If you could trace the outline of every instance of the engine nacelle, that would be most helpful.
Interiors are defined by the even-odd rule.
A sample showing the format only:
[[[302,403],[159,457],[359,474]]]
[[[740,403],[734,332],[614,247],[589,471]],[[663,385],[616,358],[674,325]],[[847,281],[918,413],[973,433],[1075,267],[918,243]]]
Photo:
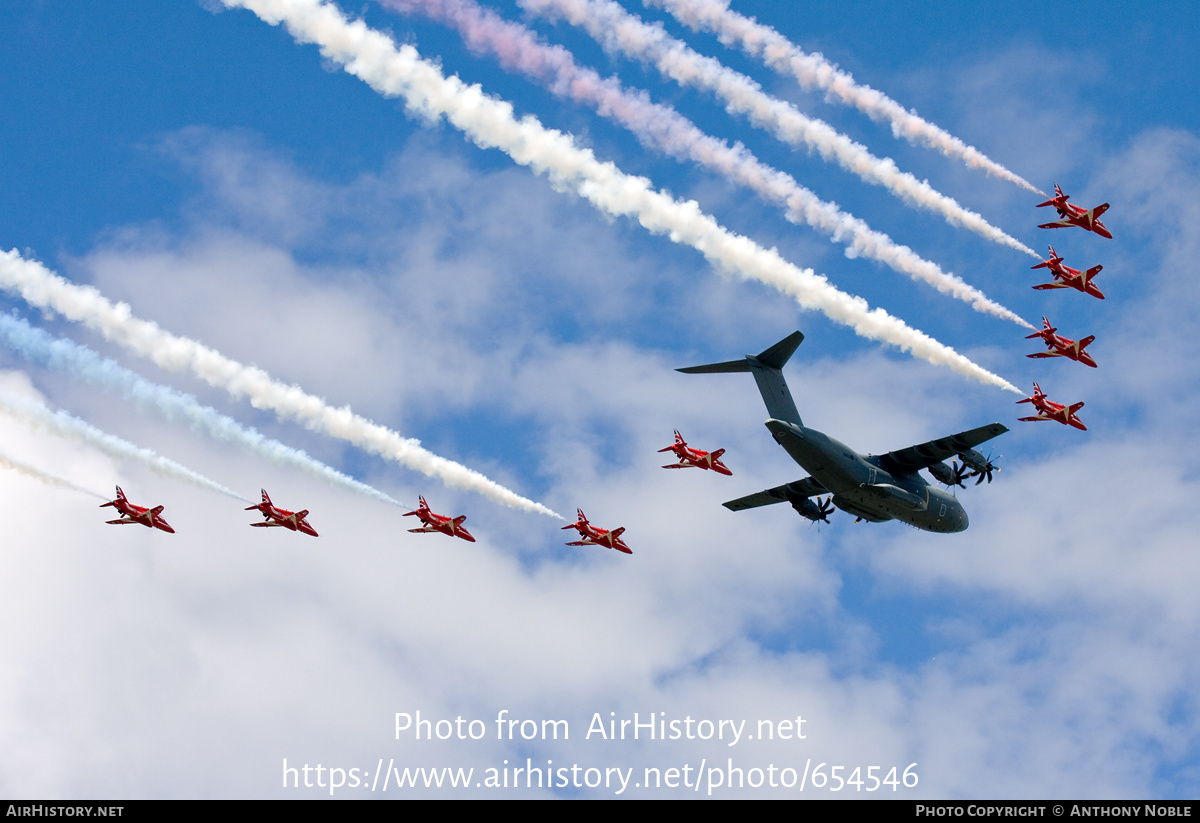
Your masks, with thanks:
[[[789,502],[798,514],[805,518],[815,522],[820,521],[829,522],[828,515],[832,508],[828,501],[822,501],[815,503],[811,498],[803,497],[789,497]]]
[[[958,456],[966,466],[976,473],[983,473],[991,468],[989,461],[981,453],[973,449],[958,454]]]
[[[938,462],[929,466],[930,473],[938,481],[948,486],[962,483],[959,477],[957,479],[955,470],[944,462]]]

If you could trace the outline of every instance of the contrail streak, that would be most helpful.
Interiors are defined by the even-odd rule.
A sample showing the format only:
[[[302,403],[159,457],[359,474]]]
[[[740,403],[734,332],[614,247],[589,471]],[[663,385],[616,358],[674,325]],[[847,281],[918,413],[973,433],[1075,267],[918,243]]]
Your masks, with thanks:
[[[802,222],[847,245],[847,255],[869,257],[966,302],[979,311],[1007,319],[1032,330],[1032,325],[973,287],[880,232],[874,231],[863,221],[818,198],[789,175],[762,163],[740,144],[736,148],[704,132],[672,108],[652,102],[646,94],[625,89],[616,78],[603,79],[594,70],[578,65],[568,49],[543,43],[527,27],[505,20],[471,0],[380,0],[385,5],[407,13],[418,12],[457,29],[469,48],[496,56],[504,68],[521,72],[558,95],[593,107],[602,115],[617,121],[634,133],[642,144],[677,158],[691,160],[753,190],[768,202],[783,206],[790,221]]]
[[[127,303],[113,304],[95,288],[77,286],[54,274],[39,263],[25,260],[14,250],[0,253],[0,286],[19,293],[32,305],[52,309],[74,321],[83,323],[114,342],[170,371],[190,370],[197,377],[238,397],[246,395],[255,407],[271,409],[281,416],[296,419],[312,430],[322,432],[442,480],[449,486],[475,491],[507,506],[565,519],[546,507],[524,498],[475,471],[423,449],[416,440],[409,439],[353,413],[348,406],[336,408],[297,387],[275,381],[266,371],[239,363],[195,341],[170,334],[151,322],[135,318]]]
[[[9,469],[38,480],[48,485],[56,486],[73,490],[104,500],[109,500],[105,496],[94,491],[80,486],[66,479],[14,459],[0,452],[0,467]]]
[[[1037,257],[1037,253],[970,210],[907,173],[900,171],[892,159],[875,157],[867,149],[820,120],[807,117],[790,104],[765,94],[757,82],[722,65],[719,61],[699,54],[682,42],[669,36],[661,26],[647,24],[612,0],[517,0],[518,5],[530,12],[549,17],[562,16],[572,24],[583,28],[607,50],[654,64],[661,72],[681,85],[709,90],[725,101],[729,113],[747,116],[754,124],[793,146],[805,146],[869,183],[882,186],[906,202],[941,215],[949,224],[960,226],[1000,244]]]
[[[1019,389],[950,348],[879,309],[870,309],[865,300],[837,290],[824,278],[785,261],[775,250],[764,249],[748,238],[731,233],[701,211],[696,201],[680,202],[652,188],[648,180],[624,174],[612,163],[599,163],[591,152],[578,148],[569,136],[545,128],[531,115],[517,121],[509,104],[485,95],[477,85],[469,86],[457,77],[446,78],[436,65],[422,59],[410,45],[395,46],[390,39],[359,21],[349,22],[336,7],[317,0],[222,0],[229,7],[247,7],[272,26],[283,21],[297,42],[317,42],[324,57],[340,64],[387,97],[404,97],[408,109],[433,120],[443,115],[482,148],[500,148],[517,162],[547,176],[558,189],[575,191],[600,210],[613,216],[634,216],[648,230],[694,248],[720,269],[768,284],[795,298],[798,302],[854,329],[861,336],[886,342],[934,364],[946,366],[968,377],[1023,395]],[[0,255],[0,281],[42,300],[48,277],[60,284],[57,290],[69,285],[37,264],[22,260],[15,251]],[[112,316],[117,311],[105,301],[104,317]],[[93,290],[89,302],[103,298]],[[127,331],[113,332],[114,336],[127,337]]]
[[[402,505],[383,492],[343,474],[298,450],[271,439],[210,407],[203,406],[192,396],[152,382],[83,346],[67,339],[58,339],[18,318],[0,314],[0,343],[19,353],[31,362],[100,386],[172,421],[183,420],[195,430],[214,438],[239,446],[282,467],[297,469],[325,482],[395,505]]]
[[[44,428],[60,436],[77,440],[118,459],[137,460],[159,474],[232,497],[245,502],[253,502],[236,492],[144,447],[140,447],[101,430],[61,410],[52,411],[43,404],[34,400],[5,392],[0,392],[0,411],[33,426]]]
[[[731,10],[728,0],[642,0],[644,5],[665,8],[671,15],[694,31],[704,30],[716,34],[724,46],[741,48],[745,53],[762,60],[777,73],[794,78],[807,90],[815,88],[824,91],[828,100],[836,100],[858,109],[876,121],[887,121],[896,137],[931,148],[949,157],[963,160],[967,166],[1039,194],[1043,193],[1026,180],[939,127],[921,118],[881,92],[856,82],[850,73],[843,71],[819,53],[806,53],[776,30]]]

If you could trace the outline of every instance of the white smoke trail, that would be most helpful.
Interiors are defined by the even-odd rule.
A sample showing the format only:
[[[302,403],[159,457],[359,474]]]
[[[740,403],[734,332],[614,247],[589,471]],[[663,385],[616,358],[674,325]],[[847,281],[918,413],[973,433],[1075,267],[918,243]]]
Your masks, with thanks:
[[[963,160],[967,166],[1039,194],[1043,193],[1026,180],[939,127],[921,118],[881,92],[856,82],[851,74],[842,70],[819,53],[806,53],[776,30],[731,10],[728,0],[642,0],[644,5],[665,8],[671,15],[694,31],[704,30],[715,34],[726,47],[738,47],[751,56],[762,59],[766,65],[782,75],[793,77],[807,90],[817,88],[825,92],[828,100],[836,100],[858,109],[876,121],[888,121],[896,137],[934,149],[946,156]]]
[[[477,492],[511,507],[565,519],[541,504],[526,499],[473,470],[436,455],[421,447],[418,441],[406,438],[353,413],[348,406],[336,408],[296,387],[280,383],[263,370],[241,364],[193,340],[172,335],[151,322],[134,318],[128,304],[112,304],[97,289],[74,285],[34,261],[26,261],[14,250],[0,253],[0,286],[19,293],[34,306],[52,309],[103,334],[107,338],[171,371],[190,370],[197,377],[236,396],[247,396],[255,407],[271,409],[283,417],[295,418],[314,431],[320,431],[442,480],[448,485]]]
[[[747,116],[755,126],[767,129],[779,139],[797,147],[803,145],[869,183],[882,186],[907,203],[940,214],[948,223],[971,230],[983,237],[1038,258],[1037,253],[970,210],[907,173],[900,171],[892,159],[875,157],[867,149],[820,120],[807,117],[790,104],[765,94],[757,82],[722,65],[719,61],[699,54],[682,42],[669,36],[661,26],[647,24],[612,0],[517,0],[518,5],[530,12],[549,17],[562,16],[572,24],[583,28],[607,50],[654,64],[659,71],[677,83],[711,91],[725,101],[727,112]]]
[[[247,7],[272,26],[282,22],[299,42],[317,42],[324,57],[338,63],[386,96],[403,96],[409,109],[432,120],[443,115],[482,148],[500,148],[519,163],[547,176],[557,188],[576,191],[607,215],[635,217],[648,230],[694,248],[719,268],[768,284],[795,298],[798,302],[854,329],[859,335],[893,345],[931,363],[946,366],[968,377],[1023,395],[1019,389],[950,348],[879,309],[870,309],[865,300],[839,291],[810,270],[797,268],[777,254],[723,228],[693,201],[681,202],[653,189],[648,180],[623,174],[611,163],[600,163],[590,151],[578,148],[569,136],[545,128],[531,115],[517,121],[510,105],[485,95],[479,87],[467,85],[457,77],[446,78],[437,66],[422,59],[410,45],[395,46],[390,39],[359,21],[349,22],[336,7],[318,0],[222,0],[229,7]],[[0,255],[0,283],[21,290],[28,300],[47,301],[50,281],[57,292],[67,287],[80,291],[35,263],[22,260],[15,251]],[[128,306],[118,311],[104,300],[96,326],[114,326],[113,338],[131,337],[130,332],[114,328],[128,320]],[[86,301],[89,305],[104,299],[93,289]],[[83,309],[71,309],[82,317]]]
[[[5,392],[0,392],[0,411],[33,426],[44,428],[60,436],[77,440],[118,459],[137,460],[161,475],[224,494],[244,502],[253,502],[236,492],[144,447],[140,447],[101,430],[61,410],[52,411],[39,401]]]
[[[150,381],[85,347],[66,339],[57,339],[18,318],[0,314],[0,343],[18,352],[31,362],[100,386],[172,421],[184,420],[195,430],[217,439],[237,445],[280,466],[296,469],[325,482],[395,505],[402,505],[383,492],[343,474],[298,450],[271,439],[210,407],[203,406],[192,396]]]
[[[38,480],[48,485],[56,486],[73,490],[104,500],[109,500],[105,496],[94,491],[80,486],[64,478],[16,460],[0,452],[0,467],[9,469]]]
[[[525,26],[505,20],[471,0],[381,0],[382,4],[408,13],[418,12],[455,27],[472,50],[491,52],[505,68],[520,72],[549,88],[553,93],[594,107],[600,114],[617,121],[634,133],[642,144],[675,157],[689,159],[757,192],[765,200],[783,206],[791,222],[803,222],[848,246],[846,255],[869,257],[968,303],[978,311],[1007,319],[1032,330],[1032,325],[973,287],[880,232],[874,231],[863,221],[820,199],[789,175],[762,163],[742,145],[735,147],[705,133],[671,107],[653,103],[646,94],[626,90],[616,78],[603,79],[594,70],[580,66],[566,48],[545,44]]]

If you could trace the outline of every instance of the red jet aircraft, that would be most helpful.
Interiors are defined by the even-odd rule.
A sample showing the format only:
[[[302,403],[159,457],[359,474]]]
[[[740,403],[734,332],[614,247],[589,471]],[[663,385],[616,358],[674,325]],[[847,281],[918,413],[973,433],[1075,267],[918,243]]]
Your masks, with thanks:
[[[574,546],[597,545],[617,550],[627,554],[632,554],[632,550],[619,538],[626,529],[623,527],[610,531],[596,527],[590,524],[581,509],[577,509],[579,519],[573,524],[561,528],[566,529],[576,528],[583,539],[579,541],[569,542],[565,545]]]
[[[1098,365],[1091,356],[1085,352],[1085,348],[1096,338],[1093,334],[1078,341],[1063,337],[1056,334],[1057,329],[1051,325],[1044,315],[1044,326],[1043,330],[1030,335],[1025,339],[1042,338],[1051,350],[1031,354],[1026,356],[1033,358],[1066,357],[1094,368]]]
[[[265,521],[249,524],[253,527],[283,527],[293,531],[299,531],[317,538],[317,533],[305,519],[309,512],[305,510],[294,512],[282,509],[273,505],[265,489],[261,490],[262,502],[255,506],[246,507],[245,511],[258,510],[264,515]]]
[[[116,486],[116,498],[112,501],[100,505],[100,507],[114,507],[123,515],[120,519],[105,521],[109,524],[140,524],[148,527],[157,528],[169,533],[175,533],[175,530],[160,516],[165,507],[161,505],[149,509],[129,503],[120,487]]]
[[[1051,223],[1039,225],[1039,228],[1054,228],[1076,226],[1093,232],[1103,237],[1111,239],[1112,235],[1104,225],[1098,219],[1109,207],[1108,202],[1091,209],[1084,209],[1068,202],[1069,196],[1064,195],[1059,185],[1055,183],[1056,196],[1037,207],[1054,206],[1063,220]]]
[[[419,508],[415,511],[407,512],[404,516],[418,516],[423,523],[423,527],[407,530],[412,533],[440,532],[449,536],[458,537],[470,542],[475,542],[475,538],[461,525],[465,520],[465,515],[453,518],[431,512],[423,496],[419,496]]]
[[[1102,265],[1098,265],[1085,272],[1063,265],[1063,258],[1057,255],[1053,247],[1049,245],[1050,258],[1032,267],[1032,269],[1045,268],[1049,269],[1055,280],[1046,284],[1036,285],[1032,288],[1039,290],[1065,288],[1069,287],[1091,295],[1100,299],[1105,299],[1104,294],[1091,282],[1092,278],[1102,270]]]
[[[1034,386],[1035,390],[1034,395],[1016,403],[1032,403],[1038,411],[1037,416],[1020,418],[1021,421],[1030,421],[1053,420],[1086,431],[1086,427],[1077,416],[1077,412],[1085,405],[1082,401],[1068,406],[1048,400],[1046,396],[1035,381]]]
[[[675,432],[675,444],[659,450],[660,453],[671,451],[679,458],[680,463],[662,466],[667,469],[680,469],[690,467],[712,470],[724,475],[731,476],[732,472],[718,459],[724,454],[725,449],[719,449],[711,453],[689,447],[676,429]]]

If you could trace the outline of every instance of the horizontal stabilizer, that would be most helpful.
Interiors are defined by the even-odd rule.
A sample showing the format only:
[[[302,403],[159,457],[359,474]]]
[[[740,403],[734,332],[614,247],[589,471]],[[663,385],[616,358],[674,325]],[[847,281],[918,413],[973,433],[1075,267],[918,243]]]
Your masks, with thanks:
[[[769,368],[780,370],[789,360],[805,337],[801,332],[797,331],[755,356],[750,356],[760,364]],[[736,360],[699,366],[680,368],[675,371],[691,374],[747,372],[751,371],[749,357]]]
[[[749,364],[744,358],[739,360],[692,367],[679,368],[675,371],[688,374],[717,373],[750,372],[750,368]]]

